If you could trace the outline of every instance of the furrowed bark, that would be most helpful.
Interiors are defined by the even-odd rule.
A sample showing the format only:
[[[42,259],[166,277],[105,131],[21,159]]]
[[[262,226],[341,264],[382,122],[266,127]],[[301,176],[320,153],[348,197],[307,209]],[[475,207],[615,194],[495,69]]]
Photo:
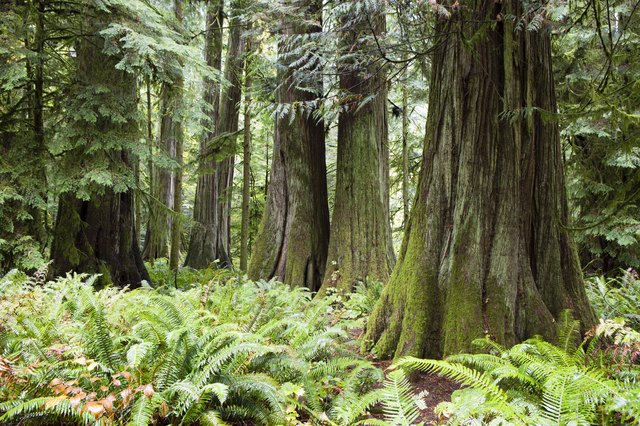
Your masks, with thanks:
[[[282,18],[284,40],[280,46],[280,60],[289,70],[280,75],[281,83],[276,93],[277,103],[288,105],[290,111],[277,114],[275,127],[272,172],[269,183],[266,208],[255,241],[249,269],[249,277],[253,279],[270,279],[274,277],[292,286],[303,286],[313,290],[318,290],[322,282],[326,259],[329,230],[329,218],[327,195],[324,122],[314,115],[318,105],[312,105],[322,90],[321,84],[314,82],[295,82],[294,78],[297,68],[307,65],[302,55],[308,55],[307,61],[314,56],[308,52],[298,52],[301,48],[299,41],[301,34],[311,34],[321,31],[321,1],[291,1],[305,12],[305,21],[313,21],[313,24],[291,24],[291,19]],[[311,84],[314,93],[296,87]],[[306,109],[297,109],[296,104],[307,104]],[[301,62],[295,66],[290,64]]]
[[[117,192],[111,186],[97,185],[91,187],[90,199],[80,200],[73,193],[65,193],[60,198],[51,254],[53,262],[50,272],[54,277],[70,271],[102,274],[101,283],[107,284],[139,286],[143,279],[148,281],[149,277],[142,261],[135,232],[135,206],[132,188]],[[100,24],[91,24],[96,36],[83,39],[78,51],[79,83],[90,88],[94,86],[108,87],[112,96],[122,102],[124,110],[135,111],[137,98],[136,79],[134,75],[116,69],[118,58],[103,54],[103,40],[98,34]],[[116,122],[98,112],[96,121],[82,145],[64,159],[76,163],[81,162],[90,155],[94,159],[107,160],[113,172],[133,175],[133,156],[125,146],[107,151],[91,147],[93,135],[111,134],[115,138],[136,137],[138,122],[131,117],[124,123]],[[82,132],[88,123],[76,123],[79,127],[78,135]],[[77,168],[83,164],[74,164]]]
[[[488,335],[508,346],[538,333],[553,338],[556,320],[564,308],[571,308],[586,330],[595,319],[586,297],[576,252],[565,228],[567,213],[559,135],[557,123],[545,119],[545,115],[556,112],[550,53],[550,27],[545,23],[536,31],[515,28],[522,16],[519,2],[510,0],[500,3],[477,1],[462,8],[451,8],[451,17],[438,17],[436,47],[433,54],[429,113],[422,166],[416,198],[404,239],[398,263],[368,323],[363,348],[375,350],[382,357],[402,356],[438,357],[471,349],[472,339]],[[505,16],[516,16],[515,20],[500,19]]]
[[[345,92],[344,107],[339,116],[338,129],[338,150],[335,201],[331,225],[327,264],[321,294],[331,287],[346,291],[351,290],[357,281],[365,282],[369,279],[386,281],[394,261],[389,218],[387,120],[386,102],[387,97],[386,73],[382,62],[376,61],[377,41],[373,40],[373,33],[378,40],[382,37],[386,27],[384,10],[378,4],[374,9],[354,18],[355,24],[341,35],[342,50],[350,51],[359,47],[367,64],[363,66],[350,60],[344,60],[340,65],[340,88]],[[368,41],[363,43],[361,38],[368,35]]]

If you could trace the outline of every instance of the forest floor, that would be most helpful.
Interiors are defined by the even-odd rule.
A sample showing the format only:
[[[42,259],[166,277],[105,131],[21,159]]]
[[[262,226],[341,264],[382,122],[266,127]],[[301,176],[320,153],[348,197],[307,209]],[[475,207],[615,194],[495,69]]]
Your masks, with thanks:
[[[426,426],[445,424],[446,420],[437,414],[434,409],[438,404],[444,401],[450,401],[452,393],[460,387],[460,385],[436,374],[417,373],[411,377],[412,389],[416,395],[421,395],[426,405],[426,409],[421,411],[420,417],[418,418],[418,422],[422,422]],[[374,363],[376,366],[384,371],[392,364],[392,361],[379,361]]]

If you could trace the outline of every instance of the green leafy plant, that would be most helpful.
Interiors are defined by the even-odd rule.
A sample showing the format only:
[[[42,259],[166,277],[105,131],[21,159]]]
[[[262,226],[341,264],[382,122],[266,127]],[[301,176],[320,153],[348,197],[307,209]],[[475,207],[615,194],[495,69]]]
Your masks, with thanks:
[[[307,290],[290,288],[278,282],[252,282],[230,275],[220,275],[204,284],[196,282],[183,291],[166,285],[157,289],[145,287],[133,291],[111,288],[96,291],[93,286],[95,277],[72,275],[46,284],[15,272],[0,281],[4,291],[0,304],[8,308],[0,313],[0,348],[0,421],[4,424],[87,424],[219,424],[224,421],[249,421],[259,424],[298,424],[310,421],[347,425],[366,418],[368,409],[380,400],[380,390],[373,387],[384,379],[381,371],[356,355],[347,329],[352,322],[339,318],[344,309],[334,300],[313,301]]]
[[[488,339],[476,340],[476,344],[488,353],[453,355],[444,360],[425,360],[408,357],[400,360],[397,365],[402,368],[427,372],[435,372],[461,383],[464,387],[453,394],[451,402],[444,402],[438,405],[437,411],[448,419],[448,424],[528,424],[533,425],[606,424],[619,424],[620,420],[633,421],[639,417],[634,398],[638,393],[636,368],[631,368],[636,358],[619,359],[619,365],[626,365],[627,376],[620,375],[621,369],[611,370],[612,360],[625,348],[625,355],[636,354],[631,350],[637,347],[637,335],[622,326],[603,321],[600,326],[595,328],[589,339],[577,346],[576,341],[578,324],[567,317],[558,342],[554,345],[539,338],[533,338],[507,349]],[[609,340],[615,333],[622,333],[625,337]]]
[[[636,271],[630,269],[617,276],[613,277],[595,276],[587,279],[587,293],[592,305],[599,317],[606,319],[613,319],[617,317],[623,318],[637,329],[640,328],[640,280]]]

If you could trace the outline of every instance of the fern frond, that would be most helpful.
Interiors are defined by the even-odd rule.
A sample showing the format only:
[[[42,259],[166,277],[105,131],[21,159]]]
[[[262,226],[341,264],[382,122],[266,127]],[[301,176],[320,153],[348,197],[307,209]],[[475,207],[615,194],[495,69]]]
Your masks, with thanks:
[[[417,370],[429,373],[436,372],[448,378],[470,387],[481,390],[490,396],[504,407],[504,412],[509,418],[523,420],[521,414],[511,408],[507,396],[503,390],[493,383],[490,377],[486,373],[482,373],[460,364],[449,363],[445,361],[419,359],[411,357],[407,357],[399,360],[396,365],[402,368],[407,368],[411,370]]]
[[[403,370],[391,371],[384,383],[382,394],[383,411],[388,422],[395,425],[409,426],[414,424],[420,413],[420,411],[416,403],[416,395],[413,394],[410,384]]]
[[[146,426],[151,425],[154,415],[164,400],[160,393],[155,393],[150,397],[145,396],[147,395],[142,394],[138,397],[133,406],[131,412],[131,418],[127,425],[130,426]]]
[[[222,419],[220,413],[215,411],[209,410],[202,415],[199,420],[203,426],[228,426]]]

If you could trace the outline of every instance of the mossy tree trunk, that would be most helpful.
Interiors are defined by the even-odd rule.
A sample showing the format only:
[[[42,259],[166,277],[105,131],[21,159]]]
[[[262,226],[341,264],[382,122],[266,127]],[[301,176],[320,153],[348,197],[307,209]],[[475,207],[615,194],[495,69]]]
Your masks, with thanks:
[[[473,339],[487,335],[506,344],[513,344],[535,334],[554,336],[554,321],[563,309],[570,308],[586,328],[595,320],[586,297],[577,255],[566,229],[567,212],[558,124],[543,118],[557,111],[551,65],[549,26],[544,22],[538,31],[529,31],[518,0],[506,0],[500,3],[477,1],[459,8],[451,8],[451,17],[438,17],[430,89],[429,114],[421,174],[416,198],[404,239],[398,263],[368,323],[363,349],[373,348],[383,357],[406,355],[436,357],[469,350]]]
[[[231,266],[231,259],[229,251],[230,241],[230,201],[233,173],[235,136],[238,126],[238,106],[240,99],[240,92],[242,65],[242,45],[241,34],[242,28],[237,18],[232,18],[230,25],[229,38],[225,72],[225,78],[231,84],[220,94],[220,85],[209,79],[205,80],[205,99],[212,107],[210,131],[206,132],[201,143],[200,152],[201,162],[194,207],[194,220],[185,265],[194,268],[205,268],[217,260],[219,266]],[[207,63],[215,69],[221,70],[223,9],[223,1],[213,0],[208,4],[205,52]],[[232,3],[232,13],[237,13],[238,1]]]
[[[327,263],[321,294],[331,286],[348,292],[358,280],[364,282],[369,279],[386,281],[394,261],[389,220],[388,195],[387,95],[386,74],[383,63],[375,59],[379,57],[377,46],[385,31],[385,15],[382,3],[373,6],[357,16],[349,16],[350,25],[342,30],[340,45],[343,52],[359,52],[356,59],[352,54],[339,64],[340,78],[340,88],[344,93],[343,108],[338,119],[338,145],[335,201],[331,224]]]
[[[51,252],[52,263],[51,274],[55,276],[71,271],[102,274],[101,283],[107,284],[139,286],[142,279],[149,280],[138,246],[134,217],[135,211],[134,193],[131,184],[116,191],[111,185],[90,184],[85,190],[89,197],[80,199],[70,192],[62,194],[60,198]],[[62,160],[73,163],[79,171],[90,162],[93,166],[108,165],[108,172],[117,176],[114,181],[134,182],[133,169],[134,157],[128,149],[139,136],[137,116],[137,92],[135,75],[116,69],[119,58],[103,54],[104,42],[98,33],[104,26],[98,13],[95,23],[90,24],[95,35],[86,37],[81,41],[78,51],[78,94],[104,87],[110,88],[106,99],[90,103],[97,120],[71,122],[78,137],[77,147]],[[111,111],[105,112],[103,105],[117,105],[119,111],[133,111],[124,121],[120,118],[114,119]],[[104,148],[108,141],[112,146]]]
[[[322,282],[326,259],[329,234],[329,213],[327,199],[324,122],[313,115],[317,105],[312,105],[321,93],[321,70],[313,68],[304,71],[315,76],[304,81],[296,81],[301,76],[295,71],[309,65],[303,57],[313,58],[301,40],[300,34],[311,34],[321,31],[321,2],[314,0],[290,1],[303,11],[305,24],[291,24],[296,20],[288,16],[283,19],[283,38],[280,43],[280,62],[289,69],[280,75],[280,84],[276,93],[276,101],[285,107],[276,117],[273,154],[272,173],[268,188],[267,203],[259,230],[256,237],[248,272],[251,279],[269,279],[275,277],[292,286],[303,286],[313,290],[318,290]]]

